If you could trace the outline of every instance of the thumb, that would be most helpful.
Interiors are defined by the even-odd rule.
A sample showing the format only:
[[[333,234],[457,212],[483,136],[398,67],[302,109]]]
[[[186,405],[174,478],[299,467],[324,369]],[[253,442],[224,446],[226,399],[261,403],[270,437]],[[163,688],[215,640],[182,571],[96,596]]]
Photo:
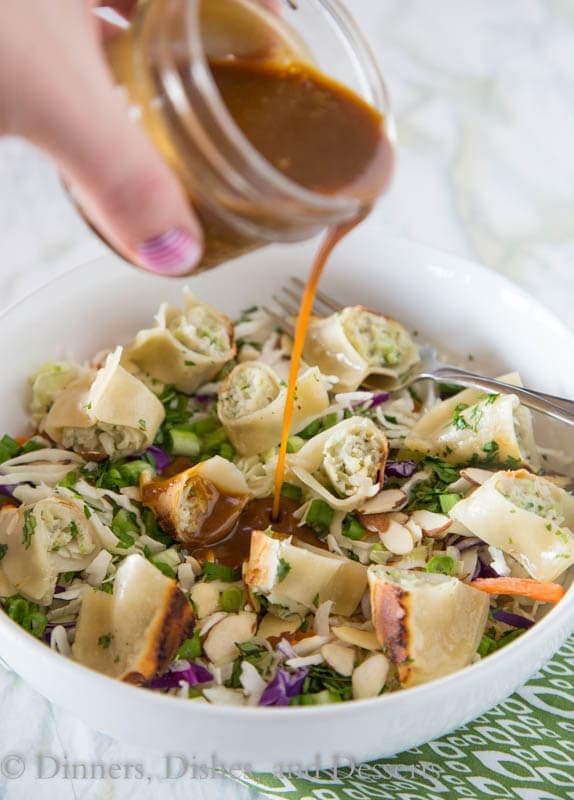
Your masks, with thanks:
[[[197,266],[202,254],[202,235],[200,227],[180,183],[144,133],[130,118],[122,95],[114,84],[104,59],[93,23],[85,9],[66,3],[66,14],[27,50],[25,64],[17,57],[20,91],[14,99],[11,132],[25,136],[46,150],[56,159],[65,178],[90,221],[111,245],[130,260],[151,271],[166,275],[181,275],[189,273]],[[52,19],[45,19],[45,27],[52,26]]]

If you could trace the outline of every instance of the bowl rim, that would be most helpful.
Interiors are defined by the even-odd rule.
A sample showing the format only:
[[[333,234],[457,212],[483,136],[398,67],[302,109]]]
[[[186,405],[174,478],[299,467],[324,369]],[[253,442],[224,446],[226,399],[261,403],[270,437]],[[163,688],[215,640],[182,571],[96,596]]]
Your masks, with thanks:
[[[401,702],[406,693],[409,699],[419,700],[448,685],[478,684],[476,677],[498,672],[498,666],[510,650],[518,657],[520,652],[529,649],[535,635],[541,636],[553,628],[574,631],[574,582],[559,603],[548,611],[542,619],[506,647],[459,670],[420,685],[387,693],[371,698],[318,706],[241,706],[219,705],[203,702],[183,702],[181,697],[152,691],[142,692],[145,687],[124,683],[60,654],[22,628],[4,613],[0,613],[0,640],[5,643],[0,652],[9,645],[26,648],[31,658],[37,655],[48,661],[63,678],[67,674],[88,682],[92,680],[108,692],[155,705],[159,708],[180,709],[180,713],[212,717],[236,715],[242,718],[275,719],[298,719],[311,716],[329,717],[349,714],[354,709],[385,708]],[[379,227],[381,243],[435,257],[463,268],[472,281],[478,280],[486,274],[498,284],[536,309],[537,315],[574,347],[574,332],[554,313],[527,291],[506,276],[487,266],[467,258],[390,233],[373,221],[370,226]],[[45,281],[0,311],[0,321],[44,290],[66,280],[71,274],[103,262],[115,261],[119,268],[130,264],[112,253],[105,253],[100,256],[80,263]],[[179,286],[190,276],[176,281]]]

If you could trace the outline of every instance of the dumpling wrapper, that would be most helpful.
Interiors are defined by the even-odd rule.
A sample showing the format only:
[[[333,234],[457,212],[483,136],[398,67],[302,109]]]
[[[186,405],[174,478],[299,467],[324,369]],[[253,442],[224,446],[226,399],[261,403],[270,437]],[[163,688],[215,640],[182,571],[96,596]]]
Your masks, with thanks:
[[[71,502],[57,497],[49,497],[34,504],[3,512],[0,518],[0,543],[7,545],[6,553],[0,562],[0,570],[14,590],[41,604],[49,604],[52,600],[58,574],[62,572],[80,571],[86,568],[101,550],[101,544],[96,530],[91,521],[85,517],[83,510]]]
[[[235,465],[220,456],[215,456],[169,478],[148,481],[142,480],[141,490],[142,502],[152,510],[163,530],[174,538],[189,546],[198,547],[214,544],[224,538],[234,525],[251,495],[244,476]]]
[[[312,438],[296,453],[287,458],[288,471],[336,510],[349,511],[358,507],[368,498],[379,492],[388,452],[388,443],[385,435],[371,419],[357,416],[344,420]]]
[[[80,611],[72,652],[75,659],[86,666],[129,683],[142,684],[166,669],[173,658],[182,640],[192,633],[194,618],[192,606],[174,580],[165,576],[152,564],[140,555],[134,554],[127,557],[120,565],[116,573],[113,595],[90,588],[84,594]]]
[[[455,505],[449,513],[452,518],[460,522],[474,534],[490,545],[496,547],[516,559],[532,577],[540,581],[553,581],[574,563],[574,497],[550,481],[524,470],[497,472],[468,497]]]
[[[164,407],[157,397],[138,379],[120,366],[123,348],[119,347],[107,357],[103,367],[94,374],[90,373],[68,384],[56,398],[43,424],[43,428],[50,438],[65,448],[72,449],[81,454],[97,458],[126,456],[143,450],[152,444],[165,416]]]
[[[183,311],[166,303],[161,305],[152,328],[139,331],[134,340],[126,349],[125,356],[141,370],[157,380],[174,386],[179,390],[188,394],[213,379],[226,363],[235,357],[236,351],[232,322],[227,316],[205,303],[198,300],[186,287],[183,292]]]
[[[217,409],[219,418],[236,450],[242,455],[246,456],[264,452],[280,442],[287,390],[287,386],[270,366],[254,361],[238,364],[220,385]],[[297,380],[291,433],[296,433],[304,428],[308,420],[324,411],[329,405],[328,393],[318,368],[312,368],[305,371]]]
[[[361,306],[350,306],[323,319],[314,318],[309,326],[303,355],[309,364],[317,365],[323,374],[338,377],[337,392],[353,392],[370,376],[376,376],[376,382],[383,388],[390,388],[420,360],[418,350],[405,328],[395,320]]]
[[[468,463],[475,457],[482,461],[494,455],[499,463],[503,463],[508,459],[515,459],[516,465],[527,464],[536,470],[540,465],[540,458],[534,438],[531,412],[521,404],[517,396],[510,394],[489,394],[473,389],[466,389],[430,409],[411,429],[404,442],[404,447],[409,450],[434,454],[451,464]],[[503,376],[499,380],[520,385],[520,378],[515,373]]]
[[[415,686],[452,673],[470,664],[474,658],[488,618],[489,606],[488,596],[452,577],[439,574],[372,566],[368,570],[373,625],[378,639],[391,661],[397,666],[400,683],[403,688]]]
[[[356,609],[367,586],[367,571],[365,566],[346,558],[310,545],[298,546],[293,545],[290,538],[282,539],[273,537],[262,531],[252,531],[250,554],[244,574],[245,583],[254,591],[262,593],[272,603],[284,606],[296,612],[303,607],[314,611],[320,603],[333,600],[332,613],[350,617]]]

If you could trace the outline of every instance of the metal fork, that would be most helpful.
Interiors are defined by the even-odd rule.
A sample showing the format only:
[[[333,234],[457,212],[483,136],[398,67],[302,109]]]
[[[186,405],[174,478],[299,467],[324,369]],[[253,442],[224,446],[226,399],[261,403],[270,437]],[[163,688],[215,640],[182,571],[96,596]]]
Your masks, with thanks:
[[[438,383],[448,383],[493,392],[515,394],[524,405],[562,422],[574,426],[574,401],[548,394],[513,385],[444,363],[439,360],[435,349],[429,346],[424,346],[419,349],[420,361],[404,375],[398,383],[392,385],[389,391],[394,392],[407,388],[422,380],[431,380]],[[273,294],[273,300],[288,318],[277,314],[273,309],[264,308],[278,327],[290,336],[294,336],[294,326],[291,320],[297,317],[300,302],[305,285],[303,281],[296,277],[291,277],[289,285],[283,287],[281,295]],[[345,306],[318,289],[313,307],[313,314],[321,317],[341,310]]]

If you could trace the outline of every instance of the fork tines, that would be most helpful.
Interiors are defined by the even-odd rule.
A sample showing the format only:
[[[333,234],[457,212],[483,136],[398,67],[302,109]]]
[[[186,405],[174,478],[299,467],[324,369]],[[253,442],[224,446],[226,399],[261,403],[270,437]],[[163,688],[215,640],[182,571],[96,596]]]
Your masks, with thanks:
[[[296,277],[290,277],[290,285],[283,286],[281,290],[282,294],[272,294],[273,301],[286,317],[279,314],[274,310],[267,307],[263,307],[279,328],[290,335],[294,336],[294,322],[298,314],[301,301],[305,287],[305,282]],[[323,292],[317,289],[315,300],[313,304],[313,313],[318,317],[328,316],[331,312],[341,310],[344,306]]]

